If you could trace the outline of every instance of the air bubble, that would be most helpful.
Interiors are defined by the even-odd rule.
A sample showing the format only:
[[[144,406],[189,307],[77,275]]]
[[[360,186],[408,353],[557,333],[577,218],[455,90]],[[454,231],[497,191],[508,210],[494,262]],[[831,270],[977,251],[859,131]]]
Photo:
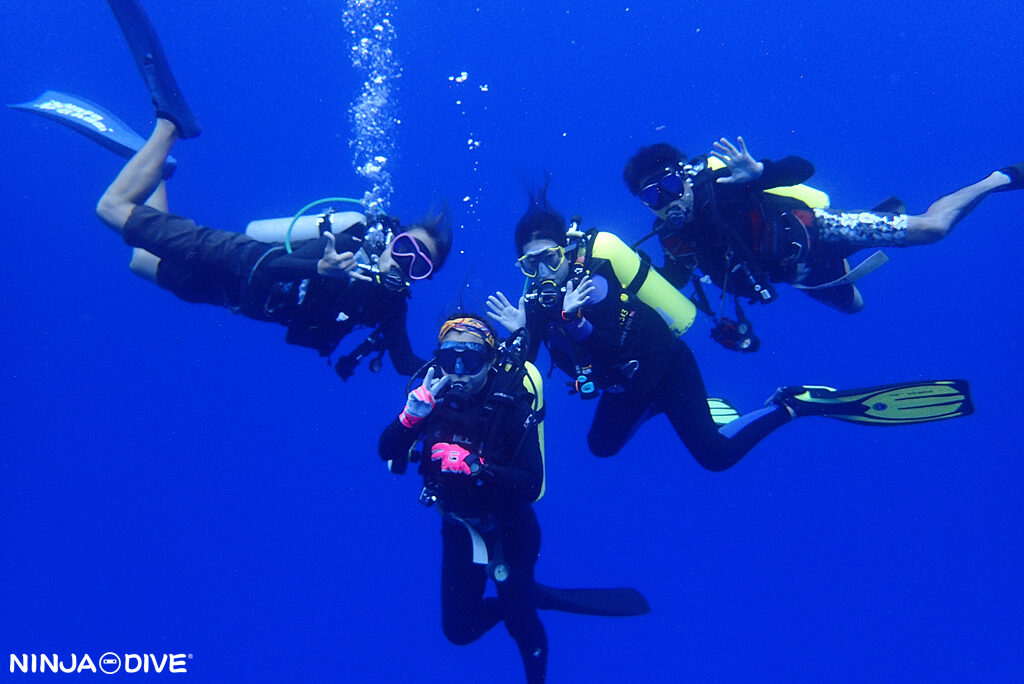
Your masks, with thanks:
[[[386,211],[393,191],[392,179],[386,163],[394,154],[394,126],[401,122],[396,118],[390,82],[400,77],[402,68],[393,58],[392,43],[396,35],[390,19],[392,12],[392,0],[349,0],[343,16],[344,24],[353,41],[350,53],[353,66],[365,73],[361,91],[349,108],[349,117],[352,124],[352,138],[349,145],[354,149],[353,166],[358,174],[371,182],[373,187],[365,193],[363,200],[369,211]]]

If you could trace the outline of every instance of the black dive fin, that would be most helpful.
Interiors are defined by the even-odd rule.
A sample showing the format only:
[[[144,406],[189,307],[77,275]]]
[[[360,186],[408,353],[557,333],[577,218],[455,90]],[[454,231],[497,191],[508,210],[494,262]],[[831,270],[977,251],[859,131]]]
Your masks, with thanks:
[[[127,159],[132,157],[145,143],[145,139],[109,111],[97,104],[80,97],[56,91],[48,90],[31,102],[7,106],[9,107],[35,114],[57,122],[78,132],[118,155]],[[163,167],[162,178],[167,179],[172,175],[177,163],[173,157],[167,157]]]
[[[157,116],[169,120],[174,123],[181,138],[193,138],[201,134],[201,129],[178,86],[153,26],[138,0],[107,0],[119,24],[145,83],[150,92]]]
[[[644,615],[650,613],[650,607],[645,597],[637,589],[627,588],[570,589],[555,588],[535,583],[535,599],[538,608],[584,615],[616,617]]]
[[[823,416],[866,425],[902,425],[935,421],[970,415],[974,410],[970,396],[968,382],[964,380],[937,380],[894,384],[877,387],[840,391],[825,387],[800,386],[785,388],[777,392],[771,402],[785,404],[798,416]]]
[[[884,213],[903,214],[907,214],[907,206],[902,200],[894,196],[889,196],[884,200],[875,205],[872,209],[873,212]]]

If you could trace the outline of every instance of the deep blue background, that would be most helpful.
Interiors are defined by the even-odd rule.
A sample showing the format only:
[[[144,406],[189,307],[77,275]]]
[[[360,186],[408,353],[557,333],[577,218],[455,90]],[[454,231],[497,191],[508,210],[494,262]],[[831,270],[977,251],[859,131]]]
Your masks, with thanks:
[[[401,408],[403,380],[389,368],[341,383],[312,351],[283,345],[284,330],[177,300],[127,273],[128,250],[91,213],[120,160],[61,127],[5,109],[0,140],[2,392],[0,396],[0,672],[12,652],[187,652],[191,677],[203,681],[520,681],[519,655],[501,627],[468,648],[449,646],[440,630],[438,519],[416,503],[417,481],[388,475],[374,455],[378,430]],[[786,289],[780,302],[748,311],[765,341],[762,352],[744,357],[713,345],[703,319],[688,334],[710,390],[752,410],[779,384],[869,385],[916,378],[965,377],[972,382],[978,412],[968,419],[887,431],[812,419],[785,427],[727,474],[703,472],[661,418],[651,422],[617,458],[598,461],[581,446],[592,408],[564,395],[558,374],[548,383],[548,495],[538,507],[545,535],[537,577],[556,585],[634,585],[654,606],[647,618],[614,620],[545,613],[551,646],[550,681],[990,681],[1022,678],[1021,513],[1020,293],[1022,194],[994,195],[939,245],[903,251],[863,283],[866,311],[847,318]],[[719,136],[744,135],[755,156],[803,155],[818,166],[814,182],[842,208],[865,207],[894,192],[919,213],[940,195],[1024,157],[1020,120],[1024,79],[1018,63],[1024,16],[1013,2],[944,8],[931,2],[686,2],[577,3],[549,0],[495,10],[477,2],[402,2],[394,16],[402,65],[393,213],[410,220],[444,197],[456,212],[457,252],[440,277],[416,290],[409,330],[422,354],[469,273],[466,304],[480,308],[489,290],[518,288],[510,230],[524,206],[523,184],[553,171],[552,200],[564,213],[635,240],[648,231],[649,216],[619,181],[622,163],[639,145],[665,139],[696,155]],[[175,148],[181,165],[170,186],[172,209],[209,225],[240,230],[249,219],[288,215],[311,198],[366,189],[351,170],[346,109],[359,87],[337,1],[179,3],[151,0],[145,3],[205,133]],[[105,2],[0,3],[0,102],[22,102],[51,87],[97,100],[146,133],[153,117],[138,76]]]

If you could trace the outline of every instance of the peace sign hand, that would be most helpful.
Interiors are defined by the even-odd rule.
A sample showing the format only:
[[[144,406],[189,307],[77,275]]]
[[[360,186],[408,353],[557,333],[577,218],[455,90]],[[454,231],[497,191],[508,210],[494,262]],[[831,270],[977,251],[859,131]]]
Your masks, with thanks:
[[[427,371],[421,385],[409,393],[403,413],[407,419],[412,418],[411,422],[415,423],[429,415],[435,405],[435,397],[448,383],[449,378],[446,374],[435,380],[434,375],[435,368],[431,366]]]

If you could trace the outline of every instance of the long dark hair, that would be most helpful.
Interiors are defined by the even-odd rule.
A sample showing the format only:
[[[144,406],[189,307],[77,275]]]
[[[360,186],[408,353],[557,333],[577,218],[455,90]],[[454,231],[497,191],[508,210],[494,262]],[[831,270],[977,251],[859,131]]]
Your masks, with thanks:
[[[446,204],[442,204],[439,210],[431,212],[415,223],[405,228],[409,229],[418,228],[427,233],[436,242],[436,252],[433,256],[433,265],[435,271],[439,270],[446,260],[450,252],[453,240],[453,232],[451,222],[450,212]]]
[[[515,243],[517,254],[522,255],[525,245],[529,242],[540,239],[548,239],[563,247],[567,244],[565,218],[549,204],[546,195],[551,179],[550,173],[546,173],[543,185],[539,189],[528,193],[529,203],[526,211],[517,223],[515,230]]]

